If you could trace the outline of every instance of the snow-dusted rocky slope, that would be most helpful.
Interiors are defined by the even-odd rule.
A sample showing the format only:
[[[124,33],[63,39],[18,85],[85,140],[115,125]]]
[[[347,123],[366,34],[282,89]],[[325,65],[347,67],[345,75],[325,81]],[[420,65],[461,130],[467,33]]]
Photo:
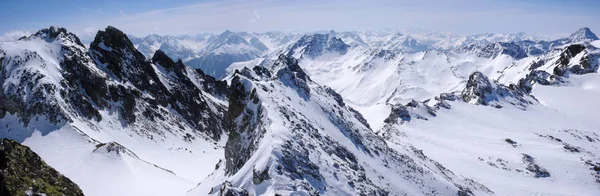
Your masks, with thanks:
[[[350,52],[345,55],[331,54],[313,58],[303,58],[299,62],[309,75],[339,91],[344,98],[357,105],[358,109],[392,147],[402,148],[408,145],[412,145],[458,174],[475,178],[499,195],[596,195],[600,189],[600,160],[597,155],[599,140],[598,124],[593,112],[600,104],[591,100],[598,96],[595,83],[600,77],[597,73],[599,64],[598,38],[591,33],[585,33],[588,37],[574,42],[566,41],[537,56],[516,55],[512,46],[508,50],[502,42],[490,48],[502,47],[500,49],[472,48],[466,51],[439,52],[431,51],[414,54],[403,54],[391,53],[387,58],[376,55],[370,59],[364,55],[354,55]],[[583,28],[566,40],[577,40],[582,32],[590,31]],[[404,59],[408,56],[412,58],[384,63],[392,59]],[[415,95],[414,91],[426,91]],[[379,99],[369,100],[370,96]],[[381,113],[389,113],[384,117]]]
[[[162,52],[157,52],[151,62],[136,50],[125,34],[113,27],[98,32],[88,50],[84,47],[76,36],[62,28],[50,27],[18,41],[0,43],[1,67],[0,78],[0,137],[14,139],[29,146],[49,164],[72,179],[89,195],[123,195],[182,194],[212,170],[205,165],[215,165],[217,158],[223,153],[220,141],[224,138],[227,85],[197,70],[185,66],[180,62],[174,62]]]
[[[502,42],[462,47],[448,51],[432,50],[414,53],[395,50],[373,49],[360,44],[355,44],[348,47],[331,47],[335,41],[300,41],[290,47],[287,53],[298,58],[300,66],[314,82],[325,84],[340,93],[347,105],[355,107],[365,118],[378,135],[384,137],[390,147],[399,150],[408,146],[420,149],[434,160],[438,160],[456,174],[476,178],[497,195],[596,195],[600,189],[600,160],[597,155],[599,134],[593,111],[600,106],[594,99],[598,96],[595,82],[600,78],[597,74],[599,62],[598,38],[586,28],[582,28],[568,38],[547,42],[532,42],[540,45],[551,43],[538,54],[532,54],[517,42]],[[236,69],[257,65],[271,69],[271,64],[276,58],[268,57],[262,60],[236,64]],[[314,36],[325,38],[311,40],[339,40],[326,34]]]
[[[246,68],[236,73],[231,80],[232,93],[229,100],[229,113],[233,123],[225,149],[225,159],[216,166],[216,171],[188,195],[248,195],[292,195],[296,194],[319,195],[456,195],[479,193],[484,194],[493,194],[486,187],[470,179],[456,175],[425,155],[419,150],[410,146],[396,149],[389,147],[383,139],[375,134],[361,114],[345,104],[341,96],[328,87],[322,86],[312,81],[299,66],[295,58],[281,54],[270,69],[262,67]]]
[[[78,184],[86,195],[491,195],[597,195],[600,191],[600,160],[597,154],[600,138],[593,112],[600,107],[596,100],[600,93],[597,88],[600,41],[588,28],[582,28],[567,38],[547,41],[520,34],[509,35],[489,34],[463,37],[415,32],[331,32],[299,36],[276,33],[255,34],[226,32],[217,38],[208,38],[206,54],[251,52],[250,61],[229,63],[215,68],[226,79],[218,80],[201,70],[186,66],[183,60],[174,60],[172,51],[155,50],[158,44],[137,40],[135,45],[124,33],[111,26],[98,33],[88,48],[74,35],[61,28],[51,27],[14,42],[0,42],[0,137],[14,139],[30,147],[50,165]],[[146,53],[140,52],[143,43],[152,46]]]

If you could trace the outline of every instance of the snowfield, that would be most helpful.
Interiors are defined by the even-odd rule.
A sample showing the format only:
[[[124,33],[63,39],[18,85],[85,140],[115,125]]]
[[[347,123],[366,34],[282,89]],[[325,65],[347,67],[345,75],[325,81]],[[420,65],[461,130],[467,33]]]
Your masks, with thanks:
[[[131,37],[111,26],[98,33],[90,46],[84,46],[76,36],[62,28],[51,27],[16,41],[0,42],[0,137],[13,139],[31,148],[48,164],[80,186],[85,195],[460,195],[600,195],[600,124],[594,112],[600,111],[599,39],[588,28],[582,28],[565,39],[549,40],[523,34],[485,34],[465,36],[417,31],[326,32],[313,34],[225,32],[219,35],[205,34],[180,37],[151,35],[143,39]]]

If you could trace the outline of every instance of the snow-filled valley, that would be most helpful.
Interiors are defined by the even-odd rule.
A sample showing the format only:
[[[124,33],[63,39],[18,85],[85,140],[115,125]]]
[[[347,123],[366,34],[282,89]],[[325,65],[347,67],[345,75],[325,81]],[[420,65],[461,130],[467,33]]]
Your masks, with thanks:
[[[110,26],[98,32],[91,43],[83,44],[76,35],[63,28],[50,27],[15,41],[0,42],[0,138],[9,138],[29,147],[49,165],[77,184],[86,195],[600,195],[600,124],[594,114],[600,109],[600,76],[598,72],[600,57],[600,40],[587,28],[582,28],[565,38],[550,40],[523,34],[485,34],[465,36],[415,31],[322,32],[301,34],[276,32],[252,33],[227,31],[221,34],[200,34],[196,36],[170,36],[150,35],[144,38],[129,36],[115,27]]]

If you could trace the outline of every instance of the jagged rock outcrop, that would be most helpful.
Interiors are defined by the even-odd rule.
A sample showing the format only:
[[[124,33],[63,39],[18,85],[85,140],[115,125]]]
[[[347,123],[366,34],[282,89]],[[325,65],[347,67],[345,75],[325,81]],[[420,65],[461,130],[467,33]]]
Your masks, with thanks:
[[[74,34],[68,32],[63,28],[51,27],[40,31],[15,43],[6,43],[0,51],[5,50],[0,58],[2,62],[0,73],[0,117],[7,113],[16,114],[26,127],[33,116],[46,116],[50,123],[57,124],[70,122],[74,116],[70,115],[72,113],[76,116],[80,116],[88,119],[101,120],[101,116],[93,105],[103,105],[107,103],[97,96],[103,96],[107,92],[105,80],[102,73],[92,65],[92,60],[85,55],[85,49]],[[54,47],[43,47],[22,51],[12,51],[12,44],[21,44],[21,42],[44,43]],[[65,106],[65,102],[71,104]]]
[[[428,120],[428,117],[436,117],[436,110],[440,109],[438,108],[431,107],[424,103],[415,100],[411,100],[411,101],[404,105],[400,104],[396,104],[392,105],[390,114],[384,121],[384,123],[389,124],[401,124],[405,122],[408,122],[414,119],[424,120]],[[442,100],[438,103],[443,103],[448,108],[451,106]]]
[[[474,44],[457,49],[456,51],[461,52],[473,53],[478,55],[480,57],[491,58],[495,58],[502,54],[507,55],[515,59],[520,59],[524,58],[528,56],[526,51],[517,43],[513,42],[495,42],[497,43],[492,43],[485,45],[480,45]]]
[[[192,132],[196,134],[203,134],[217,141],[224,132],[226,107],[213,99],[226,100],[228,92],[226,82],[217,80],[200,71],[189,68],[180,61],[174,63],[163,51],[157,52],[152,61],[147,60],[133,45],[126,34],[111,26],[98,33],[87,51],[76,36],[62,28],[52,27],[40,31],[16,42],[4,43],[0,47],[2,64],[0,74],[0,117],[7,114],[16,115],[25,128],[33,117],[44,119],[58,127],[74,121],[84,121],[96,130],[95,124],[104,120],[115,123],[120,127],[126,128],[152,139],[151,132],[163,137],[165,132]],[[23,51],[12,45],[33,46]]]
[[[169,105],[191,125],[197,130],[206,133],[216,140],[218,140],[225,125],[222,118],[226,115],[224,108],[211,108],[207,99],[203,94],[207,94],[224,97],[227,93],[227,84],[223,81],[218,81],[212,77],[204,74],[201,70],[188,68],[181,60],[174,62],[164,53],[159,49],[152,58],[152,62],[156,66],[162,81],[169,84],[165,84],[169,92],[165,95],[169,97]],[[198,115],[198,113],[212,113],[218,115],[214,116]],[[198,81],[203,81],[201,87]]]
[[[523,157],[522,158],[523,163],[526,164],[526,169],[534,174],[534,177],[539,178],[543,178],[550,177],[550,173],[544,168],[540,166],[535,162],[534,158],[529,155],[525,154],[522,154]]]
[[[562,77],[555,75],[549,73],[541,70],[533,70],[524,78],[520,79],[517,85],[521,89],[528,93],[531,93],[532,87],[534,84],[547,85],[557,85],[563,83],[564,83],[564,79]]]
[[[470,75],[465,88],[461,93],[460,97],[463,101],[475,104],[488,105],[493,103],[494,107],[502,108],[501,102],[507,102],[513,105],[518,105],[524,108],[526,104],[530,104],[532,103],[531,99],[528,94],[524,92],[520,89],[513,85],[507,87],[495,81],[490,81],[487,76],[486,76],[480,72],[475,72]]]
[[[18,40],[27,40],[32,38],[32,37],[44,39],[47,42],[53,42],[57,39],[70,40],[74,42],[76,44],[83,47],[84,46],[80,40],[76,35],[69,32],[64,28],[60,27],[52,26],[51,27],[40,30],[32,35],[28,37],[23,37]]]
[[[34,152],[29,147],[24,146],[13,140],[7,139],[0,139],[0,195],[63,195],[84,196],[78,185],[73,182],[68,178],[49,166]]]
[[[599,64],[598,61],[600,55],[596,54],[592,54],[586,49],[586,45],[582,44],[573,44],[564,48],[564,51],[560,55],[559,59],[556,62],[557,66],[553,70],[554,74],[560,76],[564,76],[568,73],[566,72],[580,75],[595,72],[597,72]]]
[[[282,80],[283,83],[287,85],[294,85],[297,91],[305,96],[310,96],[310,89],[307,83],[310,79],[306,73],[301,69],[298,63],[298,60],[288,55],[284,55],[282,54],[274,64],[272,68],[274,74],[278,79]]]
[[[256,89],[249,90],[243,83],[243,79],[236,75],[232,80],[230,89],[228,113],[230,123],[228,140],[225,147],[225,156],[226,164],[225,171],[229,174],[233,174],[238,171],[256,150],[261,139],[266,131],[263,124],[263,120],[264,116],[261,101],[256,93]]]

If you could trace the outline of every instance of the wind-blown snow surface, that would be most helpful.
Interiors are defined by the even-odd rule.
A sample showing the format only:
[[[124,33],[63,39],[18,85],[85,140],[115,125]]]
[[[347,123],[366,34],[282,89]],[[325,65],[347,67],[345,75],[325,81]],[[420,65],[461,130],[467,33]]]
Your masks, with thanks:
[[[461,53],[431,51],[415,53],[405,53],[383,50],[373,50],[356,47],[344,55],[328,54],[313,58],[303,58],[299,63],[315,81],[328,85],[338,92],[361,112],[380,108],[385,110],[385,103],[406,103],[412,99],[419,100],[425,100],[445,92],[452,92],[462,90],[469,75],[475,71],[480,71],[491,77],[497,77],[504,68],[516,61],[509,56],[500,55],[495,58],[484,58],[473,55]],[[370,115],[365,117],[378,129],[383,117],[376,121],[369,119]]]
[[[452,171],[458,174],[469,177],[487,186],[498,195],[597,195],[600,190],[600,185],[597,181],[593,167],[584,163],[589,160],[594,163],[599,161],[598,155],[600,144],[597,121],[590,123],[591,118],[584,119],[571,115],[540,105],[531,106],[525,111],[511,107],[499,108],[476,106],[460,102],[452,102],[450,110],[443,109],[427,121],[412,121],[399,127],[400,132],[394,133],[389,141],[400,146],[409,143],[420,149],[431,158],[438,161]],[[551,175],[546,178],[535,178],[533,173],[526,169],[527,165],[523,161],[523,153],[533,157],[538,165],[546,169]],[[578,152],[572,152],[564,146],[579,148]],[[516,142],[514,148],[506,139]]]
[[[457,174],[471,178],[485,185],[499,195],[596,195],[600,190],[597,154],[600,142],[598,123],[593,112],[600,106],[595,100],[599,95],[596,86],[599,77],[597,73],[598,61],[598,41],[587,42],[590,40],[553,47],[545,54],[523,58],[505,48],[498,53],[477,50],[469,51],[430,51],[415,53],[407,53],[353,46],[344,54],[331,52],[309,57],[296,53],[300,65],[313,80],[330,86],[342,95],[345,100],[363,114],[373,128],[386,136],[392,147],[401,148],[412,145]],[[413,99],[423,101],[433,98],[441,93],[462,91],[470,74],[477,71],[506,85],[513,84],[527,88],[520,80],[533,75],[533,70],[550,73],[549,84],[535,84],[531,94],[538,100],[525,108],[505,105],[500,109],[493,107],[473,105],[458,101],[450,102],[449,109],[440,109],[435,117],[423,112],[427,120],[413,120],[400,125],[394,125],[396,132],[386,132],[392,125],[383,122],[391,110],[387,104],[406,103]],[[265,63],[249,62],[237,64],[240,67],[249,67]],[[264,62],[273,60],[267,58]]]
[[[476,106],[461,102],[451,102],[451,109],[442,109],[426,121],[418,120],[412,121],[398,127],[399,132],[392,133],[389,141],[401,146],[408,143],[413,145],[457,174],[471,177],[476,181],[486,185],[498,195],[597,195],[600,190],[598,174],[593,165],[586,164],[586,162],[597,164],[600,160],[600,140],[599,123],[595,114],[600,105],[596,100],[600,93],[597,85],[600,80],[600,75],[595,73],[579,76],[570,76],[568,86],[546,86],[536,85],[533,90],[533,94],[539,100],[538,104],[531,105],[525,110],[509,107],[497,108]],[[550,176],[546,178],[534,178],[532,173],[527,170],[523,158],[523,153],[533,157],[538,165],[546,169]]]

